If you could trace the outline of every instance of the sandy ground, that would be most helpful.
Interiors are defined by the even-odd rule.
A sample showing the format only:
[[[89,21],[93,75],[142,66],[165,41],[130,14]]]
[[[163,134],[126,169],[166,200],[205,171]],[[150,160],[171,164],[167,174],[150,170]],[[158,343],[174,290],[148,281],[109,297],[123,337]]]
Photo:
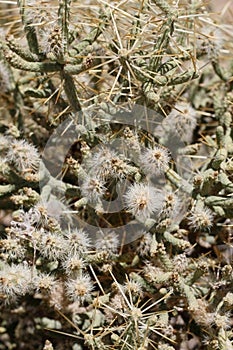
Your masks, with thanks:
[[[229,24],[233,24],[233,0],[212,0],[208,3],[211,5],[209,5],[212,11],[217,13],[220,17],[222,21],[227,23]]]

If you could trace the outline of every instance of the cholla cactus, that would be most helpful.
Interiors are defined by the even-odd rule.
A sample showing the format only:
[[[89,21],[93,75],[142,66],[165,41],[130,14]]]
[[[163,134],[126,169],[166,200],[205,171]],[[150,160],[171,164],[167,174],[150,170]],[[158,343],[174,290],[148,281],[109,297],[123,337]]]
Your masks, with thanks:
[[[214,16],[202,0],[192,1],[153,0],[124,2],[63,0],[13,1],[0,1],[0,150],[0,302],[0,349],[101,349],[176,350],[190,347],[192,343],[199,349],[233,349],[232,314],[233,267],[232,262],[233,192],[232,77],[233,73],[231,31]]]

